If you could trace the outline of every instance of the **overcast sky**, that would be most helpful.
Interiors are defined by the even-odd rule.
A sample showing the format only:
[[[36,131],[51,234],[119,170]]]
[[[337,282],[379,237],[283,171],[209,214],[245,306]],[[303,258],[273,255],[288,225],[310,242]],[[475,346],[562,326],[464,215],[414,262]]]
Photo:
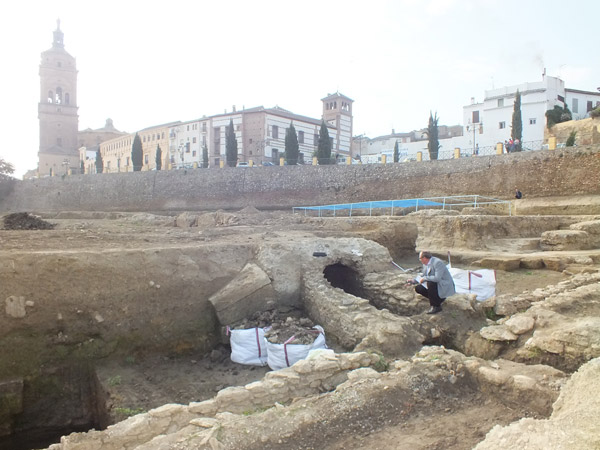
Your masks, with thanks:
[[[0,33],[4,58],[2,78],[6,102],[0,113],[4,131],[0,156],[15,165],[17,177],[36,167],[39,144],[38,118],[40,53],[51,48],[56,21],[60,17],[66,51],[76,58],[78,73],[79,130],[101,128],[110,117],[117,129],[129,132],[176,120],[186,121],[243,107],[278,105],[295,113],[320,118],[322,110],[320,99],[337,90],[354,100],[354,134],[374,137],[392,132],[405,132],[426,127],[430,111],[437,112],[442,125],[462,124],[462,108],[472,97],[481,102],[485,90],[526,82],[540,81],[544,66],[549,75],[560,76],[569,88],[594,91],[600,86],[600,62],[597,33],[600,16],[600,0],[360,0],[234,0],[218,1],[182,0],[133,2],[129,1],[42,0],[38,1],[4,2],[1,7],[3,22]]]

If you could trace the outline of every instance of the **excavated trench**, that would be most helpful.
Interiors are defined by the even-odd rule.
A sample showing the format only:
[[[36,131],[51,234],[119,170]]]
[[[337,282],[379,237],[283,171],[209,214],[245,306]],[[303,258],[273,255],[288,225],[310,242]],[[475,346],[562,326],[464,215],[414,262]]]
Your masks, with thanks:
[[[92,429],[103,429],[109,425],[109,412],[107,408],[107,394],[99,381],[93,366],[83,364],[67,364],[50,368],[42,368],[36,373],[25,378],[22,383],[22,392],[21,413],[15,416],[12,425],[14,431],[11,435],[0,437],[0,449],[23,450],[42,448],[58,441],[61,436],[74,432],[86,431]],[[5,396],[2,406],[6,407],[9,396]]]

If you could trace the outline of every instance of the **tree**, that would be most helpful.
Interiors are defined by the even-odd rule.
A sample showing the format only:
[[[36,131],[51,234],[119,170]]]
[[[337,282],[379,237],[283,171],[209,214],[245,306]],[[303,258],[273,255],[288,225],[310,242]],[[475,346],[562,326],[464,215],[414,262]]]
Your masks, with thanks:
[[[226,162],[229,167],[235,167],[237,163],[238,157],[238,149],[237,142],[232,119],[230,119],[230,123],[227,128],[226,133]]]
[[[155,160],[156,166],[156,170],[159,171],[162,169],[162,150],[159,144],[158,143],[156,150]]]
[[[547,119],[547,128],[550,129],[556,124],[559,123],[572,120],[572,114],[566,105],[562,108],[556,104],[552,110],[548,110],[545,114]]]
[[[319,165],[323,165],[332,164],[331,157],[331,142],[326,124],[324,120],[322,120],[319,133],[318,145],[316,154],[318,161]]]
[[[141,171],[143,162],[143,151],[141,139],[136,132],[132,146],[131,160],[133,165],[133,171]]]
[[[203,168],[208,168],[209,163],[208,150],[206,144],[204,144],[202,150],[202,152]]]
[[[298,165],[299,147],[297,133],[292,122],[290,126],[286,131],[285,142],[285,159],[288,165]]]
[[[395,142],[395,143],[393,155],[393,160],[395,163],[399,162],[399,154],[398,141]]]
[[[14,166],[10,163],[1,158],[0,159],[0,175],[9,174],[15,173],[14,172]]]
[[[515,143],[513,152],[520,152],[522,148],[522,125],[521,102],[521,95],[518,89],[515,95],[514,107],[513,109],[512,122],[511,137],[514,143]]]
[[[96,155],[96,163],[95,161],[96,167],[96,173],[103,173],[103,161],[102,156],[100,150],[97,150]]]
[[[426,133],[428,137],[428,149],[430,160],[437,160],[440,146],[439,142],[438,131],[438,123],[439,119],[436,112],[435,117],[430,111],[430,116],[427,131]]]

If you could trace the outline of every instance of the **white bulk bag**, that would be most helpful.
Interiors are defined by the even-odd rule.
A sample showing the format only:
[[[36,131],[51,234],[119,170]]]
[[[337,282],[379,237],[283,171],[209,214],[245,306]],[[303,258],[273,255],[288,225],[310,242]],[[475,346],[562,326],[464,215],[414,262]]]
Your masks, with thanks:
[[[259,366],[265,366],[267,363],[267,350],[266,341],[264,337],[264,328],[258,328],[235,330],[228,330],[230,334],[231,361],[241,364]]]
[[[310,345],[298,344],[293,343],[295,337],[291,337],[285,344],[274,344],[265,339],[268,351],[268,365],[273,371],[292,366],[297,361],[305,359],[311,350],[323,348],[326,349],[325,337],[323,328],[317,325],[314,328],[318,335],[314,342]]]
[[[476,270],[477,271],[464,270],[456,268],[448,267],[448,269],[454,281],[456,293],[463,294],[477,294],[476,300],[481,301],[491,297],[495,296],[496,276],[495,270],[486,269]]]

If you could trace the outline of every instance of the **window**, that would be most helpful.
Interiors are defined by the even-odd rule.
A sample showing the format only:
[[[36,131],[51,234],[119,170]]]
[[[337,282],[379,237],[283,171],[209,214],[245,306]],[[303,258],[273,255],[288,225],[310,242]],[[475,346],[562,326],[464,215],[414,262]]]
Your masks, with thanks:
[[[238,125],[240,124],[236,125],[236,131],[240,131],[240,125]]]
[[[188,141],[185,145],[186,150],[185,151],[186,153],[190,153],[190,144]]]
[[[277,125],[273,125],[272,128],[272,136],[274,139],[278,139],[278,127]]]
[[[304,131],[299,131],[298,134],[298,140],[299,144],[304,144]]]
[[[574,98],[572,104],[572,112],[574,113],[578,113],[578,99],[576,98]]]
[[[187,125],[187,131],[190,131],[189,125]]]
[[[144,164],[148,164],[148,154],[147,154],[145,155],[144,156]]]
[[[206,126],[206,122],[203,122],[202,125],[202,132],[206,132],[207,131]]]
[[[195,149],[192,153],[192,156],[195,157],[197,156],[197,152]]]
[[[499,123],[499,129],[505,129],[506,127],[506,122],[504,121],[500,122]]]
[[[504,99],[502,98],[500,99],[498,99],[497,104],[498,107],[503,107],[504,105]]]
[[[589,112],[593,110],[593,102],[591,101],[587,101],[587,112]]]
[[[249,140],[249,144],[252,144],[253,143],[253,139],[251,137]]]
[[[472,114],[472,123],[479,123],[479,111],[473,111]]]
[[[537,121],[536,118],[530,118],[529,120],[529,124],[531,125],[535,125]]]
[[[191,142],[196,143],[197,142],[197,138],[195,137],[193,137],[193,141]]]
[[[130,157],[127,157],[126,160],[126,166],[129,166],[130,164]]]
[[[319,135],[316,133],[315,132],[313,138],[314,140],[313,146],[314,144],[315,148],[318,144]]]

